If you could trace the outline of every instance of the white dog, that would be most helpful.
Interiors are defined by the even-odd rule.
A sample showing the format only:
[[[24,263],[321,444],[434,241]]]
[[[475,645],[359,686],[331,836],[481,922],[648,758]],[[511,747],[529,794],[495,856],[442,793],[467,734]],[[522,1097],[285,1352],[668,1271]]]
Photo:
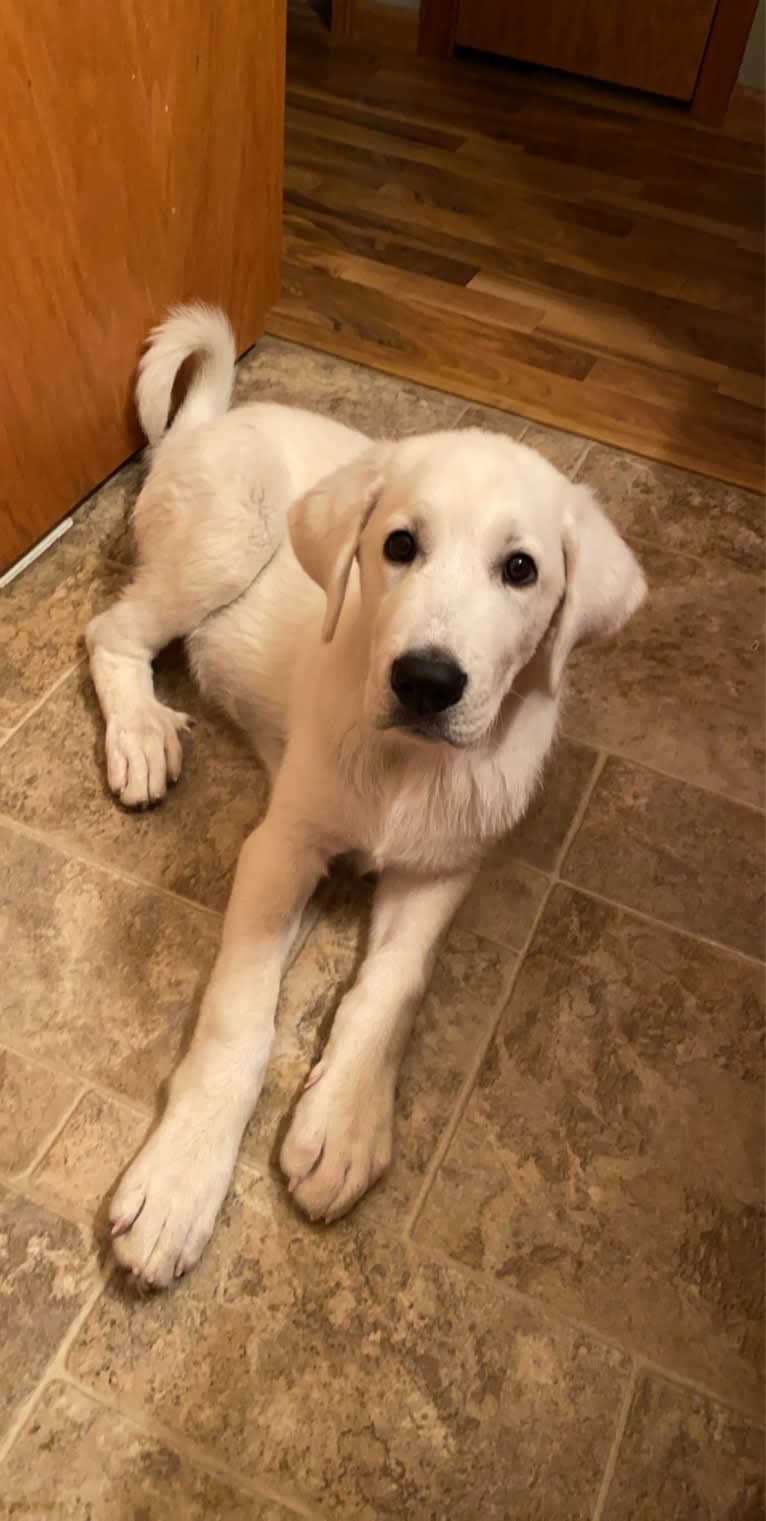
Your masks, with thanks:
[[[184,717],[153,696],[151,660],[169,640],[186,635],[197,681],[248,733],[273,778],[268,815],[242,846],[215,966],[191,1046],[172,1079],[166,1113],[117,1189],[111,1210],[116,1258],[146,1285],[165,1285],[196,1262],[212,1232],[266,1070],[281,975],[305,905],[335,856],[350,855],[379,877],[367,954],[356,983],[340,1004],[326,1048],[299,1101],[280,1157],[294,1200],[313,1218],[333,1219],[349,1209],[390,1161],[395,1088],[402,1052],[443,931],[468,889],[486,848],[521,818],[537,785],[555,730],[564,661],[578,641],[619,630],[646,594],[640,566],[586,489],[573,485],[539,455],[510,439],[471,428],[382,443],[308,412],[261,402],[227,412],[235,366],[231,329],[220,312],[193,305],[175,310],[154,334],[139,371],[137,409],[153,449],[150,473],[134,511],[139,564],[132,586],[86,632],[92,672],[105,720],[108,784],[125,806],[155,803],[181,772]],[[165,434],[176,371],[193,354],[198,372],[170,430]]]

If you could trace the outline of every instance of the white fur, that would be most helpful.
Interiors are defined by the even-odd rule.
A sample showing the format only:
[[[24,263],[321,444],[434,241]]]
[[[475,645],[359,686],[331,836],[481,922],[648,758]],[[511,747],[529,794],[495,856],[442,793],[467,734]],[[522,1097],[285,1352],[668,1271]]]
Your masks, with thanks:
[[[107,771],[111,789],[130,807],[157,801],[180,772],[185,716],[166,709],[152,694],[151,659],[169,639],[186,635],[198,682],[246,730],[270,771],[274,787],[267,817],[242,847],[216,964],[191,1047],[174,1076],[163,1121],[123,1178],[112,1204],[116,1257],[146,1284],[163,1285],[195,1263],[211,1233],[266,1068],[281,974],[307,900],[333,858],[346,853],[380,874],[367,956],[356,983],[340,1005],[327,1047],[300,1100],[281,1155],[295,1201],[313,1217],[331,1219],[347,1210],[384,1169],[390,1159],[395,1081],[411,1020],[426,983],[440,935],[466,892],[487,845],[520,820],[536,786],[556,728],[561,671],[578,640],[619,629],[646,591],[639,566],[591,496],[522,444],[474,429],[375,444],[347,427],[296,409],[259,403],[226,413],[233,374],[233,340],[223,315],[193,306],[175,311],[154,334],[139,375],[139,408],[154,448],[149,476],[134,512],[140,564],[132,587],[87,629],[91,668],[106,722]],[[468,675],[464,696],[431,724],[428,738],[407,729],[389,683],[392,662],[408,650],[444,649]],[[203,356],[192,390],[164,438],[174,376],[185,357]],[[420,551],[410,566],[391,565],[382,553],[385,538],[396,527],[414,531]],[[520,589],[504,584],[501,571],[508,554],[523,550],[537,561],[537,584]]]
[[[232,328],[221,310],[200,303],[171,309],[167,319],[151,333],[149,344],[140,362],[136,390],[136,401],[139,418],[145,434],[151,445],[159,442],[167,427],[173,385],[177,372],[186,358],[196,357],[198,368],[174,421],[175,432],[191,428],[213,416],[225,413],[229,406],[234,375],[235,345]]]

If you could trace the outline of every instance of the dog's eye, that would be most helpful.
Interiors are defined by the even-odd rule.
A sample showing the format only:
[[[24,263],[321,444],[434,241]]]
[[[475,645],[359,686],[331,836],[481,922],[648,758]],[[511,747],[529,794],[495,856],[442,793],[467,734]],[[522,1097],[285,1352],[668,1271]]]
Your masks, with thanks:
[[[537,568],[535,562],[529,554],[522,552],[518,552],[511,555],[506,561],[503,568],[503,578],[505,583],[517,587],[525,587],[534,584],[537,579]]]
[[[414,536],[408,530],[395,530],[389,534],[384,543],[384,555],[390,562],[398,564],[409,564],[414,560],[417,550],[417,545]]]

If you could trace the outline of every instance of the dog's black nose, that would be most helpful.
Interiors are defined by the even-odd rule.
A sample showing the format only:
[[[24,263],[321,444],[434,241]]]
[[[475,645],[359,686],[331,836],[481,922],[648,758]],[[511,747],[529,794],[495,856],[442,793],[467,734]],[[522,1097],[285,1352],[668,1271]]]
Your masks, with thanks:
[[[456,704],[463,694],[468,676],[452,658],[436,650],[410,651],[395,660],[391,669],[390,681],[392,689],[404,708],[419,716],[432,716]]]

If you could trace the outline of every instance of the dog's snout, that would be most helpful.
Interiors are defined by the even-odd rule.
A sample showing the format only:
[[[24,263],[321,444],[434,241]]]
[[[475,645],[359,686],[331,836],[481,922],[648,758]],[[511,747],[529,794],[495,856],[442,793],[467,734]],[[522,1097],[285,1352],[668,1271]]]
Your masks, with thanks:
[[[400,703],[410,712],[422,717],[435,715],[453,706],[460,700],[467,683],[467,675],[451,656],[435,650],[408,651],[393,662],[390,678],[391,686]]]

